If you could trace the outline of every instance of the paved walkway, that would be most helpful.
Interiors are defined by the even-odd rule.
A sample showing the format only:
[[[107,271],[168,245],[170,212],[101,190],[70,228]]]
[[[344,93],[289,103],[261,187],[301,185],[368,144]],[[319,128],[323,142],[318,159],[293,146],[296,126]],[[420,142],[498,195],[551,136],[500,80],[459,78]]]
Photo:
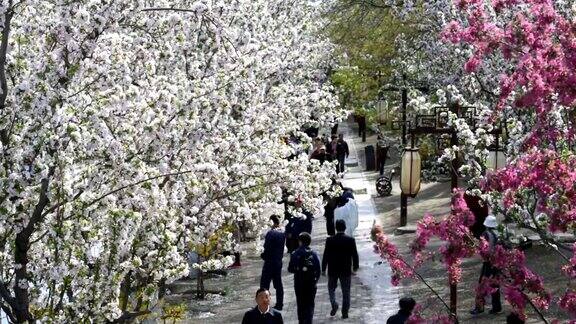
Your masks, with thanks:
[[[374,221],[378,221],[378,214],[372,197],[376,195],[374,172],[365,172],[364,149],[366,143],[362,143],[361,139],[348,124],[341,124],[339,131],[345,134],[351,153],[351,162],[357,166],[350,167],[342,182],[345,186],[353,189],[355,198],[359,207],[359,226],[355,233],[360,259],[360,270],[358,274],[362,283],[368,287],[373,301],[373,307],[365,311],[364,323],[380,323],[397,311],[397,306],[400,295],[400,290],[390,284],[391,272],[389,267],[378,255],[374,253],[373,244],[370,238],[370,231],[373,225]]]

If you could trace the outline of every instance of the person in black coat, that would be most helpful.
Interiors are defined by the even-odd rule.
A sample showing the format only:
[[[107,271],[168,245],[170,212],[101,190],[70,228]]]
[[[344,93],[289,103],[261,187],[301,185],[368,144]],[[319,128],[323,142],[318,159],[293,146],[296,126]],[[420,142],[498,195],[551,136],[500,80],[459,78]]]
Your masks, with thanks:
[[[276,303],[274,307],[277,310],[281,311],[283,307],[283,296],[284,296],[282,280],[282,261],[284,250],[285,236],[284,232],[280,229],[280,217],[277,215],[273,215],[269,218],[272,222],[272,229],[266,233],[264,244],[264,250],[260,257],[264,260],[264,263],[261,276],[260,287],[269,290],[271,281],[273,282],[276,293]]]
[[[338,163],[337,169],[338,173],[343,173],[345,170],[345,160],[349,155],[349,148],[347,143],[344,139],[344,138],[343,134],[339,134],[338,140],[336,146],[336,156]]]
[[[312,233],[312,220],[313,216],[309,211],[303,210],[302,212],[305,217],[299,217],[291,215],[286,226],[285,233],[286,231],[286,244],[288,253],[291,253],[299,247],[298,239],[299,235],[304,232],[308,233]]]
[[[320,262],[317,254],[309,246],[311,242],[311,237],[309,233],[304,232],[299,235],[299,241],[300,247],[291,254],[288,271],[294,274],[294,287],[295,291],[299,324],[311,324],[313,320],[314,309],[315,305],[315,298],[317,290],[317,282],[320,276]]]
[[[387,320],[386,324],[405,324],[411,315],[413,310],[416,305],[415,299],[409,297],[405,297],[399,300],[399,305],[400,309],[397,314],[392,316]]]
[[[468,207],[473,214],[475,220],[473,225],[469,228],[475,238],[479,239],[484,232],[486,228],[483,224],[489,213],[488,205],[481,197],[467,194],[464,194],[464,199]]]
[[[329,197],[328,196],[326,205],[324,207],[324,215],[326,219],[326,230],[328,235],[331,236],[335,235],[334,214],[335,209],[338,207],[338,201],[339,197]]]
[[[339,308],[335,298],[335,291],[339,280],[341,286],[343,298],[342,305],[342,318],[347,319],[350,306],[350,296],[351,276],[359,269],[359,259],[355,239],[345,234],[346,224],[344,220],[337,220],[335,225],[337,234],[326,239],[326,243],[322,260],[322,272],[324,276],[328,267],[328,288],[329,296],[332,307],[330,315],[334,316]]]
[[[264,288],[257,289],[255,300],[256,299],[257,306],[250,310],[246,312],[243,318],[242,324],[284,324],[283,319],[281,313],[273,308],[270,307],[270,294],[268,290]]]

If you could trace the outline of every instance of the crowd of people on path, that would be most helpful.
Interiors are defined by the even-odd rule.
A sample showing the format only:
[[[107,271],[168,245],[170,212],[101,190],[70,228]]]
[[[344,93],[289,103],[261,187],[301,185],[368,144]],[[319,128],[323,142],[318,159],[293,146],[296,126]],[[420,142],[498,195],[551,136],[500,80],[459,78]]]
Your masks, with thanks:
[[[349,156],[350,152],[348,144],[344,139],[344,135],[342,133],[338,135],[334,134],[331,135],[330,139],[324,135],[314,138],[311,151],[309,155],[310,159],[316,159],[322,164],[325,162],[337,161],[336,172],[338,174],[343,175],[345,171],[345,161]]]
[[[318,282],[322,276],[327,276],[328,295],[331,306],[330,317],[336,316],[340,309],[343,320],[348,318],[351,305],[351,291],[352,279],[359,267],[359,260],[354,233],[358,225],[358,207],[351,189],[344,187],[334,178],[330,192],[341,192],[334,197],[326,193],[324,211],[327,235],[321,260],[316,251],[311,248],[313,224],[313,214],[302,208],[302,202],[297,199],[289,200],[289,194],[284,191],[281,203],[284,204],[284,219],[287,223],[283,231],[281,227],[282,221],[279,215],[271,215],[270,220],[270,229],[266,234],[264,240],[264,250],[260,257],[264,260],[261,274],[260,285],[255,297],[257,306],[245,313],[242,324],[283,323],[282,312],[284,305],[284,288],[282,277],[284,246],[290,255],[287,271],[293,274],[293,285],[296,302],[298,322],[302,324],[311,324],[313,321]],[[334,129],[330,140],[324,136],[314,137],[312,149],[309,153],[310,159],[318,159],[321,164],[327,161],[338,161],[337,172],[341,177],[345,170],[345,160],[349,155],[349,148],[342,134],[337,136]],[[476,238],[483,237],[488,243],[492,253],[499,242],[495,229],[498,225],[495,216],[489,215],[485,205],[467,201],[478,222],[470,230]],[[386,324],[402,324],[408,321],[416,305],[416,301],[408,296],[399,300],[399,312],[387,319]],[[494,284],[492,288],[491,299],[492,307],[489,313],[496,314],[501,312],[500,287]],[[483,262],[479,283],[497,276],[500,272],[489,262]],[[475,315],[484,312],[485,296],[477,295],[476,304],[470,314]],[[506,323],[518,324],[525,323],[517,314],[512,313],[506,318]],[[275,290],[277,300],[274,306],[270,307],[271,299],[270,288],[272,283]],[[339,283],[342,294],[341,306],[336,299],[336,290]],[[294,210],[300,210],[302,215],[298,216],[292,214]]]
[[[284,205],[284,218],[287,223],[283,231],[281,227],[282,221],[280,215],[271,215],[270,220],[270,229],[264,236],[264,251],[260,254],[263,261],[259,290],[256,295],[257,306],[245,314],[243,323],[283,323],[281,312],[284,306],[284,288],[282,277],[284,246],[290,255],[289,263],[287,268],[288,272],[293,274],[297,313],[299,324],[313,323],[317,284],[322,276],[328,276],[328,293],[331,305],[330,316],[335,316],[340,307],[334,295],[339,282],[343,298],[341,305],[342,318],[348,318],[351,302],[350,294],[352,277],[359,268],[359,258],[353,233],[358,225],[358,209],[352,190],[344,187],[334,179],[331,192],[340,193],[332,198],[327,192],[324,196],[326,204],[325,210],[327,237],[321,260],[316,251],[311,248],[313,215],[301,207],[303,202],[291,198],[287,191],[280,202]],[[270,293],[271,283],[276,293],[276,304],[270,308]],[[299,210],[302,215],[293,215],[294,210]]]

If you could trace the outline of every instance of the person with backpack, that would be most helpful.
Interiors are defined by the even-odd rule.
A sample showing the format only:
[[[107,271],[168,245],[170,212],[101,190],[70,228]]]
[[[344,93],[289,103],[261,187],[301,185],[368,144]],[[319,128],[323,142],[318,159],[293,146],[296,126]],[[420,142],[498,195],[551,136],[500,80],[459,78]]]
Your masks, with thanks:
[[[482,236],[488,243],[490,253],[493,254],[498,243],[498,237],[494,230],[498,226],[495,215],[488,215],[483,224],[486,228]],[[483,263],[479,283],[480,283],[484,280],[489,280],[499,275],[500,271],[492,265],[490,261],[485,260]],[[502,306],[500,296],[500,288],[498,284],[494,283],[491,287],[496,289],[491,295],[492,309],[490,310],[490,314],[499,314],[502,310]],[[485,296],[477,296],[475,308],[469,312],[473,315],[477,315],[484,312]]]
[[[342,304],[342,319],[348,318],[348,314],[350,307],[350,296],[351,276],[359,269],[359,259],[355,239],[345,234],[346,224],[345,220],[337,220],[335,226],[337,234],[326,239],[326,243],[322,260],[322,273],[324,276],[328,267],[328,289],[330,301],[332,308],[329,316],[334,316],[338,309],[338,303],[336,302],[335,293],[337,286],[339,280],[340,282],[343,297]]]
[[[316,293],[317,289],[317,282],[321,274],[320,263],[318,256],[310,247],[311,237],[309,233],[305,232],[299,234],[298,238],[299,242],[299,248],[295,250],[292,254],[289,262],[288,271],[294,274],[294,288],[296,297],[297,311],[299,324],[311,324],[313,320]]]

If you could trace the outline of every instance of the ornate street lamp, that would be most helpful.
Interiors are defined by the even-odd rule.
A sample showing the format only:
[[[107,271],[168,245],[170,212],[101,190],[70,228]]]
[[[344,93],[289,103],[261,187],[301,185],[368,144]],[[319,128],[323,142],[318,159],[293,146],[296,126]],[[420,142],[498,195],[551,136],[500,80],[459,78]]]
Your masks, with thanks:
[[[418,148],[410,147],[406,147],[402,156],[401,165],[401,170],[400,185],[402,193],[406,196],[414,198],[420,190],[421,178],[421,159]]]
[[[493,148],[489,150],[489,154],[487,159],[486,162],[486,168],[487,170],[496,171],[501,168],[505,166],[506,162],[506,157],[504,153],[501,149],[497,148]]]

